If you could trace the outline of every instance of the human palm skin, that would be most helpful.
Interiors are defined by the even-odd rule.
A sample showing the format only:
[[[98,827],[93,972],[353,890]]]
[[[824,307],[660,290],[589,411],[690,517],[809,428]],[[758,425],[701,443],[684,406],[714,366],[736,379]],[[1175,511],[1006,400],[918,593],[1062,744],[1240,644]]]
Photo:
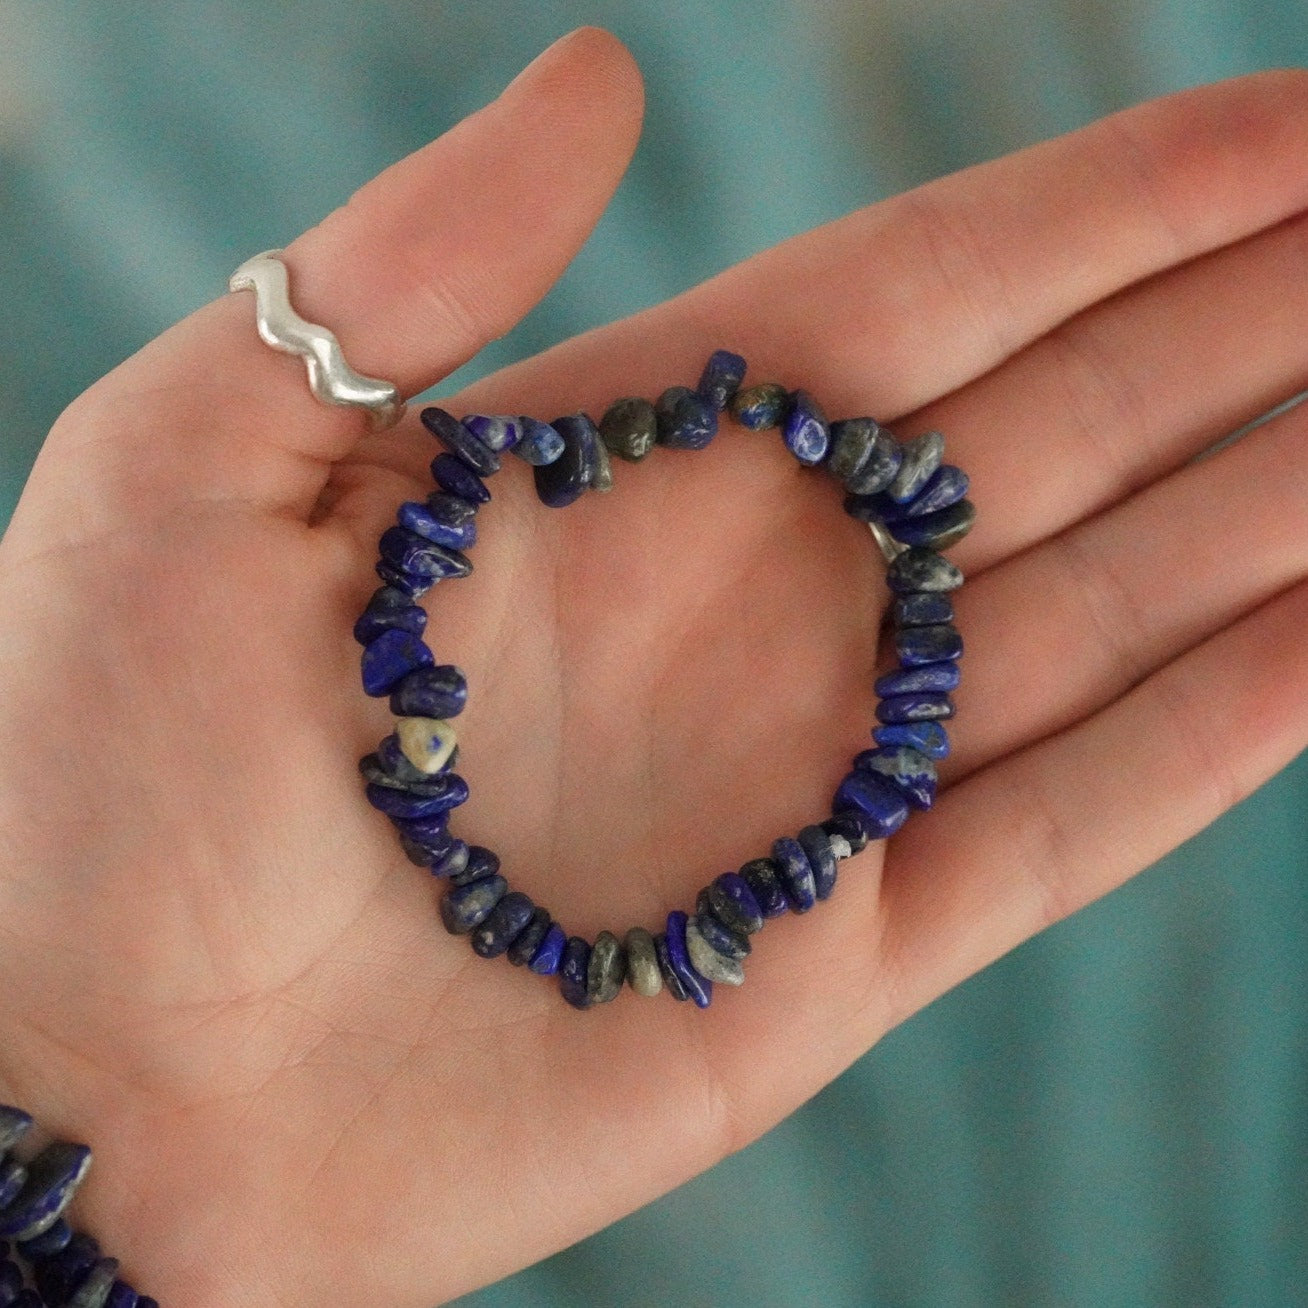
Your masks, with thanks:
[[[0,1100],[25,1105],[51,1132],[93,1143],[98,1159],[71,1212],[150,1294],[190,1308],[352,1302],[423,1308],[515,1270],[616,1219],[762,1134],[925,1002],[1157,859],[1287,764],[1308,740],[1306,419],[1293,409],[1201,463],[1191,456],[1304,385],[1308,76],[1280,71],[1187,92],[873,206],[759,255],[673,300],[508,368],[447,402],[453,410],[561,414],[692,379],[713,347],[742,352],[753,378],[806,387],[834,414],[875,413],[904,436],[936,425],[971,478],[979,525],[952,553],[970,579],[956,603],[968,650],[937,806],[842,865],[835,896],[817,912],[768,924],[740,990],[719,991],[708,1011],[630,994],[580,1015],[549,982],[477,957],[439,928],[434,885],[363,798],[355,763],[391,727],[385,704],[362,696],[350,623],[374,585],[375,539],[401,501],[427,492],[433,444],[413,415],[386,434],[311,400],[300,365],[257,341],[251,296],[227,294],[169,331],[78,398],[50,432],[1,548]],[[708,880],[822,814],[850,755],[867,744],[885,564],[827,476],[799,468],[774,437],[727,425],[705,452],[662,451],[562,514],[541,508],[517,460],[493,478],[470,579],[429,593],[429,644],[468,673],[471,702],[457,724],[472,801],[456,815],[458,834],[499,850],[510,878],[580,934],[657,922]],[[512,326],[572,258],[618,182],[639,132],[640,76],[613,37],[585,28],[549,50],[495,102],[375,180],[287,251],[297,310],[335,329],[353,366],[416,394]]]

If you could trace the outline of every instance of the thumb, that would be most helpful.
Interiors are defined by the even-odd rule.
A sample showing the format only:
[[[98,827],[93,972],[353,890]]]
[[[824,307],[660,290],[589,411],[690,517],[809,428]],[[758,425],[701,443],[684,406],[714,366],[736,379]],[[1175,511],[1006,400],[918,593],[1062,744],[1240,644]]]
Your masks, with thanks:
[[[355,371],[394,382],[404,398],[425,390],[507,330],[546,292],[582,245],[622,176],[638,138],[643,99],[639,72],[623,44],[601,29],[586,26],[562,38],[540,55],[492,102],[422,149],[386,169],[284,250],[293,307],[304,319],[331,328]],[[171,328],[90,388],[62,414],[42,448],[6,537],[67,523],[70,499],[83,500],[77,521],[103,524],[115,505],[164,509],[201,500],[232,500],[307,520],[334,462],[347,454],[369,430],[366,412],[321,404],[310,393],[303,359],[271,350],[258,337],[252,293],[225,294]]]

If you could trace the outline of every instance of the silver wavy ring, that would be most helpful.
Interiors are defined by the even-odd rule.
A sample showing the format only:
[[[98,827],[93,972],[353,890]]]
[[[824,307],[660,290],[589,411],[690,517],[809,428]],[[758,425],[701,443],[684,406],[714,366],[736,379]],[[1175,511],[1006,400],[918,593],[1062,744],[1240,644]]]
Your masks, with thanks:
[[[289,272],[280,257],[282,250],[268,250],[243,262],[229,278],[230,291],[253,290],[256,297],[256,319],[260,337],[274,349],[304,357],[311,392],[322,403],[368,409],[373,428],[378,431],[396,423],[406,410],[396,385],[383,380],[362,375],[348,365],[335,334],[325,327],[307,322],[296,313],[289,301]]]

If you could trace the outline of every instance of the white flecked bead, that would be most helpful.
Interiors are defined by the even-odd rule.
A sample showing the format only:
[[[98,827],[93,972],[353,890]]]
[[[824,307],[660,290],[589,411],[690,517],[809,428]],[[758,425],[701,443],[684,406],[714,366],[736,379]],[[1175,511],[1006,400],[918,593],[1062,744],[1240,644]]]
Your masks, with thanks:
[[[456,745],[455,733],[449,721],[424,717],[404,717],[397,719],[395,730],[402,754],[414,767],[427,774],[437,773],[448,761]]]
[[[835,858],[839,861],[848,858],[852,855],[852,848],[849,843],[842,835],[831,835],[829,839],[831,850]]]
[[[700,974],[710,980],[738,986],[744,983],[744,971],[739,961],[725,957],[712,948],[700,933],[693,917],[686,924],[686,944],[691,964]]]

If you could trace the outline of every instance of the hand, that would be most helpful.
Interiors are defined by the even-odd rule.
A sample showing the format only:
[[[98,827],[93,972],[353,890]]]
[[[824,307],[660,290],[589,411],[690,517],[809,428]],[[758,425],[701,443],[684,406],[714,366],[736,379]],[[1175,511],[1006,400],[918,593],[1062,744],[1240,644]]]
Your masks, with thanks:
[[[311,399],[301,365],[258,342],[250,295],[225,295],[167,332],[79,397],[51,430],[0,550],[2,809],[0,1100],[24,1105],[51,1131],[93,1144],[98,1160],[72,1211],[147,1293],[192,1308],[354,1301],[422,1308],[520,1268],[632,1210],[758,1136],[940,992],[1162,856],[1280,769],[1308,742],[1307,420],[1295,409],[1201,463],[1190,456],[1302,387],[1308,76],[1274,72],[1180,94],[884,202],[772,249],[664,304],[504,370],[448,402],[453,410],[555,415],[689,381],[718,345],[746,355],[751,378],[805,386],[832,415],[877,414],[904,436],[937,425],[972,480],[979,525],[951,554],[970,577],[956,606],[968,653],[938,805],[843,865],[834,899],[802,920],[778,919],[758,939],[745,986],[700,1012],[660,996],[574,1013],[549,982],[479,958],[439,927],[435,886],[364,800],[355,762],[391,728],[386,706],[361,692],[351,622],[374,586],[375,540],[402,500],[424,495],[435,446],[415,415],[387,434]],[[454,828],[500,851],[510,878],[580,934],[658,922],[710,879],[822,815],[850,755],[867,744],[884,564],[828,476],[801,471],[775,438],[727,426],[707,451],[616,466],[617,489],[556,513],[539,506],[516,459],[495,476],[470,579],[431,592],[429,643],[469,675],[460,767],[473,791]],[[297,310],[335,329],[353,366],[418,393],[508,329],[566,267],[615,188],[639,132],[640,77],[614,38],[586,28],[553,47],[497,101],[373,181],[287,252]]]

